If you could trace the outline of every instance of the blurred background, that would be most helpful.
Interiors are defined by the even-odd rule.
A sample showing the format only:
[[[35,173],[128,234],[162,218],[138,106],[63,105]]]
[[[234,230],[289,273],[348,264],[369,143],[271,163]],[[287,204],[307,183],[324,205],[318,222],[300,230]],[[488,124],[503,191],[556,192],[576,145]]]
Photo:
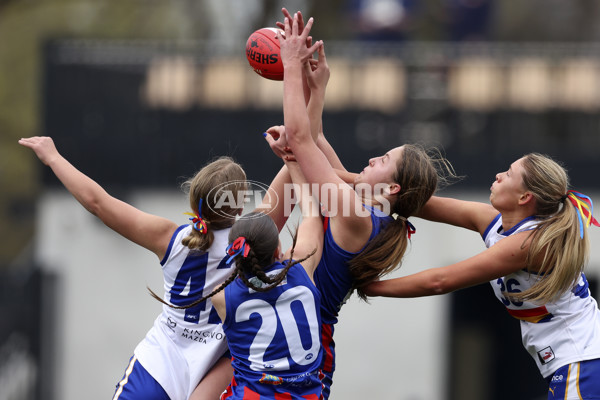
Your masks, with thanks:
[[[534,151],[548,154],[565,163],[574,188],[600,200],[600,132],[600,0],[529,0],[524,2],[481,0],[92,0],[0,0],[0,312],[0,400],[110,399],[131,354],[160,311],[160,305],[147,294],[146,285],[158,291],[163,283],[158,260],[114,233],[84,211],[30,151],[16,144],[20,137],[52,135],[61,154],[115,196],[144,210],[187,224],[187,202],[178,185],[216,155],[231,155],[244,165],[250,179],[268,183],[280,165],[260,136],[267,127],[282,123],[282,84],[258,77],[245,60],[245,41],[251,32],[281,20],[281,6],[315,17],[312,37],[324,40],[332,75],[328,86],[324,130],[349,170],[362,170],[368,159],[402,143],[417,142],[440,147],[464,179],[439,194],[486,202],[494,176],[523,154]],[[411,400],[525,400],[546,398],[547,386],[520,342],[518,322],[509,318],[487,284],[443,296],[411,300],[375,299],[369,305],[352,298],[343,309],[336,335],[339,362],[331,399]],[[403,266],[394,276],[452,263],[484,249],[477,235],[416,220],[417,232]],[[594,252],[586,273],[596,298],[600,266],[600,253]],[[598,233],[590,229],[593,244],[600,240]]]

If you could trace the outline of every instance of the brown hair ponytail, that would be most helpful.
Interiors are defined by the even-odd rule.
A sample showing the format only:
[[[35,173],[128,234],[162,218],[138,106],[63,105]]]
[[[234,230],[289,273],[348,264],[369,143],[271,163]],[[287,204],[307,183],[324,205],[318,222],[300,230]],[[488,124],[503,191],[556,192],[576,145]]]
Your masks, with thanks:
[[[229,157],[221,157],[203,167],[193,178],[183,183],[182,187],[189,195],[189,201],[190,207],[197,217],[201,217],[207,227],[204,232],[193,228],[189,235],[182,240],[182,244],[192,249],[205,251],[211,246],[214,239],[213,230],[223,229],[232,226],[236,217],[242,211],[243,204],[238,208],[234,205],[222,202],[222,196],[230,196],[234,199],[238,199],[238,192],[242,191],[247,189],[246,176],[242,167]],[[201,203],[201,209],[197,208]]]
[[[400,192],[393,198],[390,212],[396,215],[395,220],[390,223],[374,238],[367,245],[361,253],[349,261],[349,268],[353,275],[357,293],[364,301],[367,297],[361,287],[400,267],[403,256],[407,248],[412,227],[408,222],[408,217],[416,215],[435,192],[440,183],[447,183],[450,177],[457,178],[450,163],[435,149],[427,151],[423,147],[413,144],[402,145],[402,154],[397,164],[394,179],[401,187]]]
[[[229,240],[231,244],[238,238],[243,237],[250,248],[246,257],[241,254],[236,255],[234,259],[237,267],[237,273],[247,287],[259,292],[266,292],[280,284],[286,276],[289,269],[294,265],[302,262],[314,254],[317,249],[303,259],[292,261],[292,257],[297,237],[294,233],[291,254],[286,266],[276,276],[269,276],[265,271],[275,260],[275,256],[279,243],[279,233],[273,220],[265,214],[260,212],[253,212],[242,218],[235,223],[229,234]]]

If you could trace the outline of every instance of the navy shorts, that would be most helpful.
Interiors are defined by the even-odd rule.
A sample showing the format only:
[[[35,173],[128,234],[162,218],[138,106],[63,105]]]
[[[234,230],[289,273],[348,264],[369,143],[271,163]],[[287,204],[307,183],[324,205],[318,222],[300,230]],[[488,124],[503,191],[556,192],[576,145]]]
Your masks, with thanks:
[[[139,362],[134,355],[131,359],[123,377],[117,385],[113,400],[171,400],[162,387],[145,369]]]
[[[600,363],[600,359],[594,359],[573,363],[559,368],[549,380],[549,385],[548,400],[555,400],[559,399],[563,400],[596,399],[600,399]]]

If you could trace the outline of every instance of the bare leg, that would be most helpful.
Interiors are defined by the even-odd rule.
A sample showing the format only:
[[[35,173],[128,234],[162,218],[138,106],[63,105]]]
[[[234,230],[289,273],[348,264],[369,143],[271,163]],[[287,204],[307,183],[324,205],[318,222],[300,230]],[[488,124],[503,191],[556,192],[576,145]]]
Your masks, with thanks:
[[[233,369],[231,366],[231,359],[222,357],[224,358],[219,359],[211,369],[200,382],[189,398],[189,400],[218,400],[220,396],[226,389],[233,377]]]

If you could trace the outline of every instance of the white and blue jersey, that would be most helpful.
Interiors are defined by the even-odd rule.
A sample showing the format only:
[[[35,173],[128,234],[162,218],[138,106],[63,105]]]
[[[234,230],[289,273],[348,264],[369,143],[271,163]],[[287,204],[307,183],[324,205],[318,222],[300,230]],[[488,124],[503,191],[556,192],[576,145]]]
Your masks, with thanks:
[[[542,304],[529,301],[514,301],[506,297],[506,293],[517,293],[528,289],[541,279],[539,275],[521,270],[490,282],[498,299],[503,303],[510,315],[520,320],[521,333],[523,345],[535,361],[542,375],[547,378],[561,367],[577,362],[600,358],[600,314],[597,303],[591,295],[586,277],[582,272],[575,287],[550,303]],[[502,230],[502,218],[499,214],[491,223],[484,233],[483,238],[488,249],[503,238],[516,233],[534,229],[537,223],[534,217],[527,218],[508,231]]]
[[[229,344],[234,370],[234,379],[221,399],[240,399],[265,397],[273,399],[275,393],[281,394],[290,399],[302,398],[319,399],[321,392],[321,383],[319,377],[319,370],[321,362],[320,319],[320,294],[301,265],[297,264],[290,268],[284,280],[276,287],[266,292],[257,292],[247,287],[239,277],[225,288],[226,317],[223,325]],[[284,268],[283,264],[276,262],[266,271],[269,276],[274,276]],[[265,285],[255,277],[250,279],[257,286]]]
[[[137,346],[134,351],[135,358],[154,379],[160,384],[171,400],[187,400],[199,382],[215,363],[227,350],[227,344],[220,320],[209,299],[193,308],[183,309],[173,309],[164,304],[162,311],[145,337]],[[189,224],[178,228],[172,238],[165,256],[161,262],[164,280],[164,301],[179,306],[187,305],[208,294],[225,281],[232,271],[231,266],[225,264],[229,229],[213,230],[214,240],[208,251],[192,251],[181,243],[193,228]],[[121,386],[129,384],[125,376],[117,389],[118,395]],[[139,398],[132,395],[127,395],[122,398]]]

